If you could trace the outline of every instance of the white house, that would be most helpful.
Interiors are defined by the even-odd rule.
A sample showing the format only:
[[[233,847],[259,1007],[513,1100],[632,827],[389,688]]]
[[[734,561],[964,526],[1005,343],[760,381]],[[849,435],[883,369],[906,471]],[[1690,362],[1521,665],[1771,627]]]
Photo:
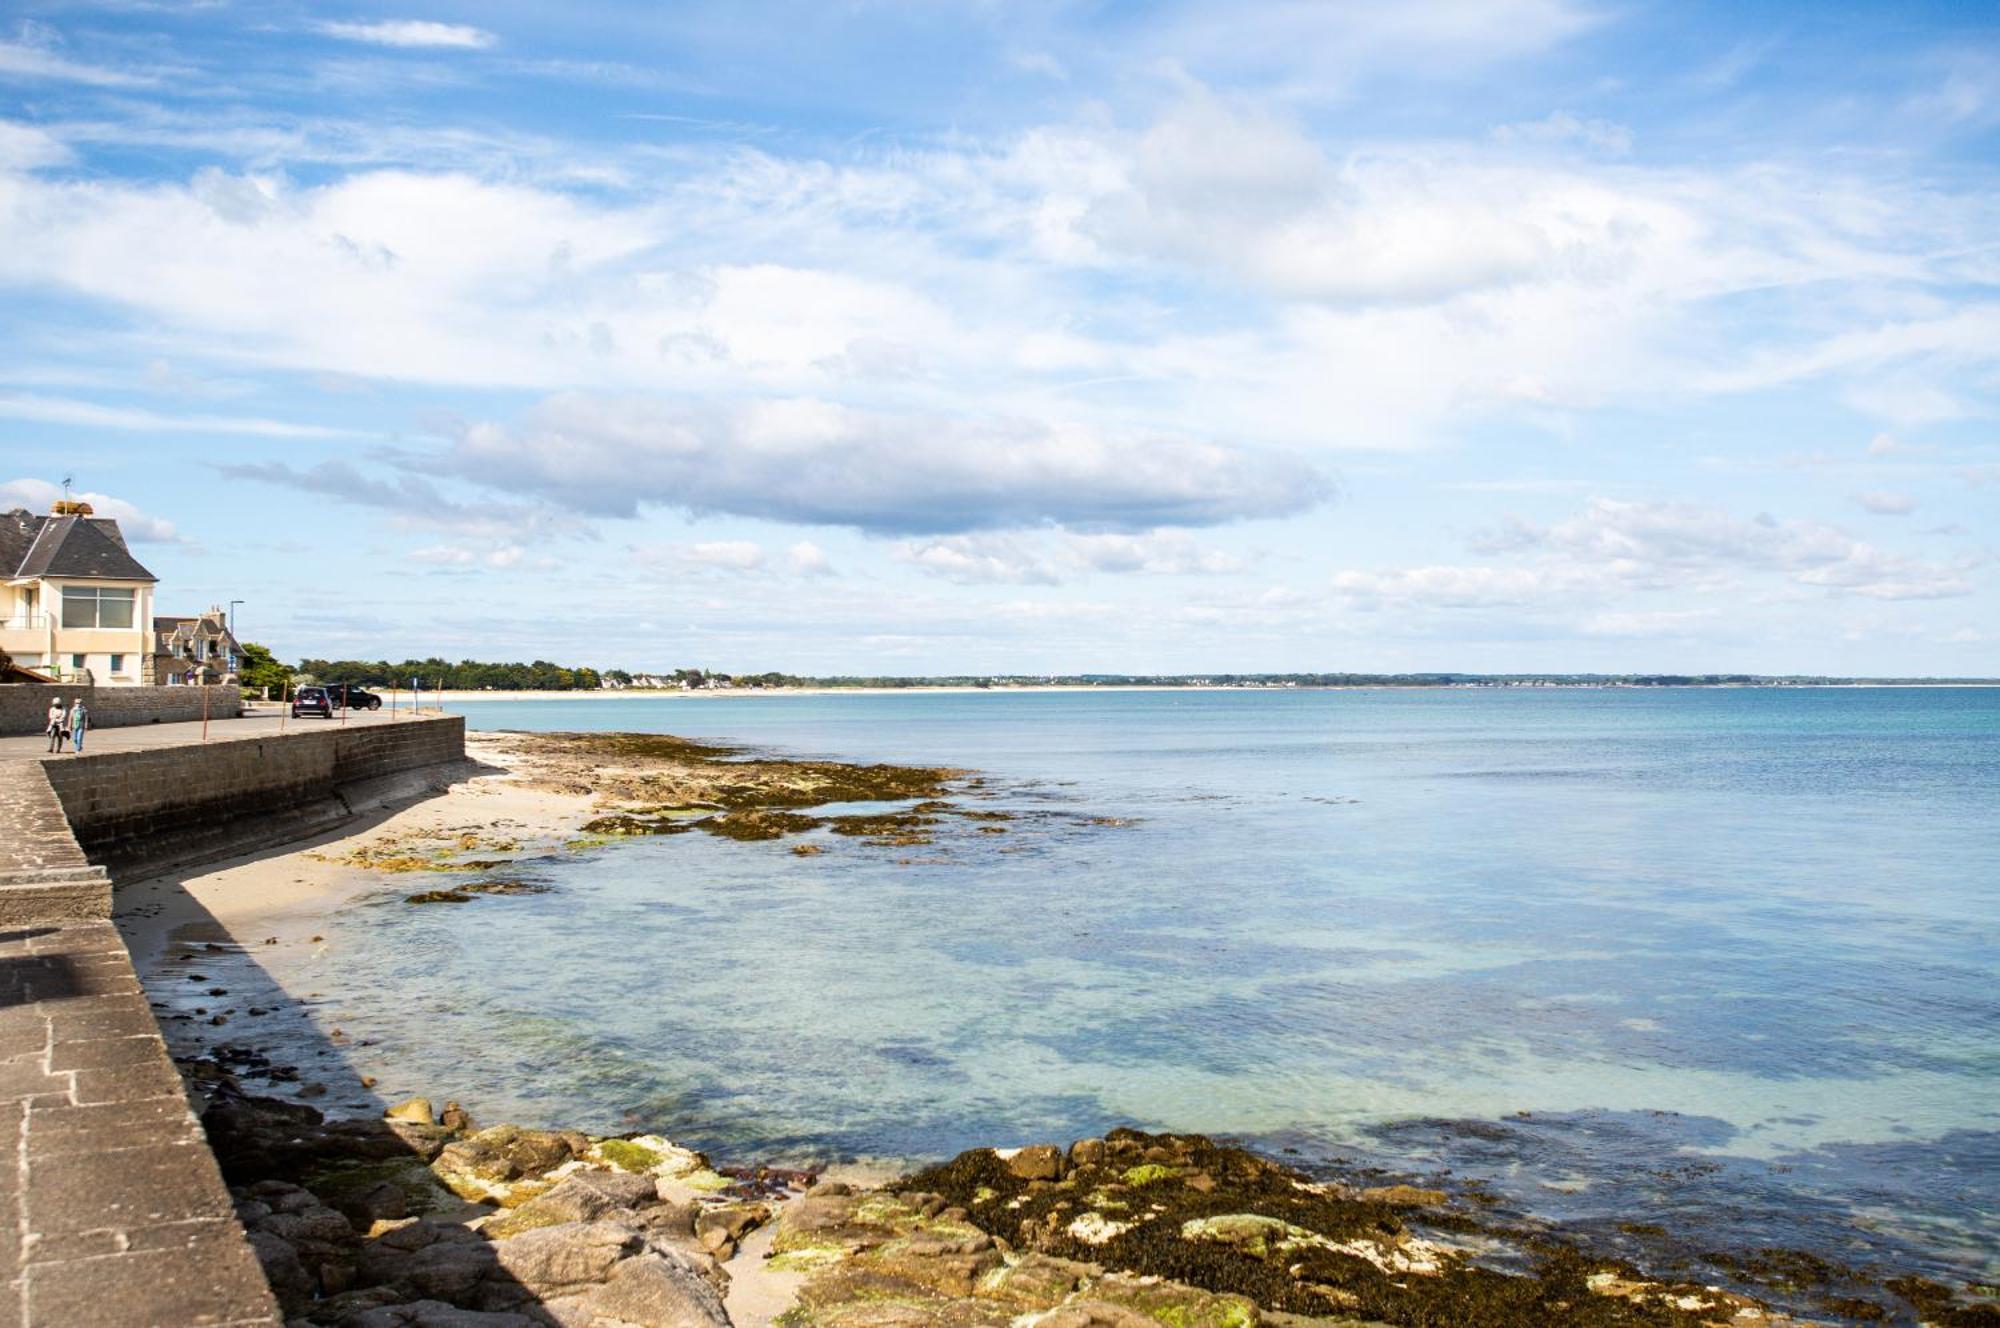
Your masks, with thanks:
[[[152,604],[157,579],[132,556],[115,520],[94,518],[90,504],[66,500],[57,502],[48,516],[33,515],[22,508],[0,514],[0,649],[19,665],[67,681],[88,681],[100,685],[137,685],[151,682]]]

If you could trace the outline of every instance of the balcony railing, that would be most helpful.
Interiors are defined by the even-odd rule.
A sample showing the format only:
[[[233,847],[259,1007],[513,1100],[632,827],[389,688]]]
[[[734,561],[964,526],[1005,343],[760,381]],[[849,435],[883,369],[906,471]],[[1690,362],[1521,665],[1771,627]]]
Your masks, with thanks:
[[[50,625],[50,615],[39,614],[15,615],[0,620],[0,630],[44,630]]]

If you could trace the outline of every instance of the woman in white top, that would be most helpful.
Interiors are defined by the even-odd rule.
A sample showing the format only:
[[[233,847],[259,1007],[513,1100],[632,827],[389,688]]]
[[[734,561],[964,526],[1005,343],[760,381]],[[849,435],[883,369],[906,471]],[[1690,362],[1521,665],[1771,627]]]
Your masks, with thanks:
[[[52,699],[47,718],[46,731],[49,738],[48,752],[55,753],[62,751],[69,734],[68,717],[61,700],[59,697]]]

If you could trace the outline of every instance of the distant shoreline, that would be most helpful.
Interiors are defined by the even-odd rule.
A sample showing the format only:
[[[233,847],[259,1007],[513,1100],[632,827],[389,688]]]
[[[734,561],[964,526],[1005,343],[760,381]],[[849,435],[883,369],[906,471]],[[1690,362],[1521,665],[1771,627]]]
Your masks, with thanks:
[[[2000,687],[2000,681],[1895,682],[1747,684],[1658,684],[1642,686],[1607,683],[1524,685],[1406,684],[1339,684],[1280,686],[1129,684],[1068,684],[980,687],[958,684],[899,687],[808,687],[697,689],[688,690],[647,688],[552,690],[451,690],[422,692],[423,699],[448,705],[486,701],[604,701],[630,699],[698,701],[736,697],[752,697],[931,694],[974,695],[1082,693],[1334,692],[1355,691],[1424,692],[1517,691],[1623,691],[1646,692],[1678,690],[1742,691],[1811,690],[1928,690]]]

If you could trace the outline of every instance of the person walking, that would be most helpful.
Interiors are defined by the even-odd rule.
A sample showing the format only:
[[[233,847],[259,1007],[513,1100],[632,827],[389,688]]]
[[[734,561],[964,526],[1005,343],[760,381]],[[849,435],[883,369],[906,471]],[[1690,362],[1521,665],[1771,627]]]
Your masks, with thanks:
[[[60,696],[51,699],[45,730],[49,739],[48,753],[59,753],[63,748],[69,735],[68,718]]]
[[[85,734],[88,723],[88,714],[83,698],[79,696],[74,701],[70,710],[69,721],[73,753],[79,754],[83,751]]]

